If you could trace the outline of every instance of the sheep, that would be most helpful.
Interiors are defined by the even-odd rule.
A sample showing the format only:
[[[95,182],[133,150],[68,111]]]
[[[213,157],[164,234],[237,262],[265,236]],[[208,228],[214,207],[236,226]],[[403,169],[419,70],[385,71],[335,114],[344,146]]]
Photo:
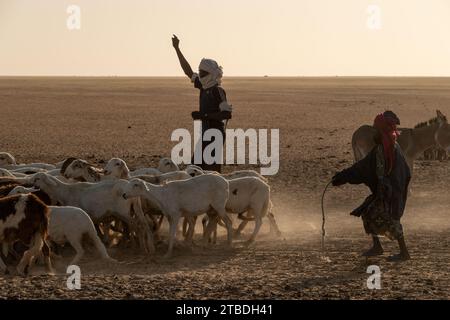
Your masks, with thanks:
[[[86,182],[97,182],[101,180],[101,176],[99,170],[96,170],[94,166],[90,164],[86,161],[81,159],[69,158],[63,165],[60,170],[60,174],[67,179],[72,179],[77,181]]]
[[[8,196],[11,191],[18,186],[22,186],[18,183],[8,183],[10,184],[5,184],[1,186],[0,187],[0,198]]]
[[[105,178],[107,177],[111,179],[114,178],[128,179],[135,178],[139,178],[147,182],[154,184],[161,184],[177,180],[184,180],[204,173],[195,168],[189,168],[190,172],[184,171],[175,171],[162,174],[161,173],[151,176],[139,176],[131,177],[128,167],[123,159],[113,158],[107,164],[104,169]],[[161,210],[158,205],[147,199],[141,198],[143,211],[151,216],[161,213]],[[155,231],[159,231],[163,221],[163,214],[160,219],[156,224],[156,228]],[[161,159],[160,163],[160,167],[165,166],[167,163],[166,159]],[[83,176],[87,176],[86,172]]]
[[[212,172],[203,170],[199,167],[195,165],[190,165],[185,169],[188,173],[192,170],[196,170],[196,174],[208,174],[206,173],[212,174],[219,175],[223,177],[229,181],[233,179],[247,177],[253,177],[258,178],[264,182],[268,182],[266,178],[257,172],[253,170],[240,170],[225,174],[220,174],[217,172]],[[186,237],[189,233],[192,237],[194,233],[193,229],[195,226],[195,222],[185,220],[183,226],[183,233]],[[248,223],[248,222],[254,219],[245,218],[242,213],[238,215],[240,219],[243,220],[239,226],[236,230],[234,234],[239,235]],[[275,232],[278,236],[280,233],[277,227],[273,227],[277,224],[271,223],[271,232]],[[269,212],[268,216],[270,221],[274,221],[273,214]],[[189,223],[189,228],[186,227]]]
[[[68,159],[75,159],[77,158],[70,157],[56,163],[55,165],[56,169],[61,169],[64,164],[65,164]]]
[[[76,265],[84,255],[84,250],[82,244],[83,236],[85,235],[89,236],[100,255],[102,259],[111,262],[115,262],[115,260],[110,258],[105,247],[98,236],[94,225],[88,214],[80,208],[68,206],[63,207],[55,206],[48,206],[50,219],[48,229],[48,239],[57,244],[62,245],[68,242],[76,251],[76,255],[70,263],[72,265]],[[19,186],[10,191],[9,195],[34,193],[40,191],[33,188],[26,188]]]
[[[4,152],[0,152],[0,167],[8,166],[12,166],[17,164],[15,159],[10,153]]]
[[[177,228],[179,220],[182,216],[187,217],[193,217],[207,212],[210,214],[215,213],[224,221],[228,232],[228,245],[231,246],[232,242],[232,227],[230,218],[227,216],[225,208],[228,197],[228,191],[229,187],[228,183],[224,178],[214,175],[203,175],[189,179],[178,181],[173,181],[160,186],[147,183],[139,179],[132,179],[124,189],[123,198],[126,199],[134,197],[144,197],[156,202],[169,221],[169,247],[165,257],[167,258],[172,255],[173,247]]]
[[[154,168],[144,168],[131,172],[127,165],[125,161],[119,158],[112,158],[107,163],[103,170],[104,175],[108,177],[114,177],[124,179],[129,179],[134,176],[141,175],[158,175],[162,172]]]
[[[31,268],[33,260],[42,252],[44,255],[48,272],[53,272],[50,257],[50,250],[45,242],[47,238],[49,220],[48,213],[49,209],[44,203],[35,196],[31,194],[25,195],[16,195],[7,197],[0,199],[0,243],[7,246],[17,241],[21,241],[29,246],[29,250],[25,251],[17,267],[18,274],[24,275],[28,267],[28,273]],[[8,269],[0,257],[0,269],[5,273]]]
[[[61,169],[61,174],[67,179],[72,179],[81,182],[97,182],[106,180],[121,179],[130,179],[131,176],[128,168],[123,160],[116,158],[111,159],[108,163],[105,169],[98,169],[91,164],[84,160],[72,158],[69,158]],[[138,177],[152,183],[156,183],[159,181],[153,176],[143,175]],[[160,171],[155,171],[160,175]]]
[[[79,183],[69,184],[62,182],[55,178],[44,173],[39,173],[30,178],[30,183],[48,194],[54,203],[57,202],[64,206],[71,206],[78,207],[86,211],[94,222],[98,223],[104,218],[111,215],[123,221],[129,226],[133,228],[139,239],[142,248],[149,253],[153,253],[154,249],[152,233],[142,210],[140,199],[132,199],[126,200],[122,198],[123,188],[127,185],[127,181],[121,180],[105,181],[97,183],[77,182]],[[135,218],[132,217],[131,210],[135,213]]]
[[[83,160],[73,158],[67,160],[67,162],[63,165],[61,170],[66,178],[74,179],[80,181],[92,182],[103,181],[110,181],[120,179],[131,179],[128,168],[123,160],[116,158],[110,160],[103,171],[105,175],[97,174],[100,170],[95,168],[90,164]],[[154,220],[155,231],[158,229],[162,221],[158,223],[154,219],[154,215],[160,213],[159,209],[156,205],[145,199],[141,199],[142,208],[147,217]],[[163,175],[161,173],[161,178],[154,176],[139,176],[137,177],[151,183],[160,183],[172,179],[176,179],[180,177],[173,177],[173,173],[168,173]],[[112,225],[113,219],[109,221],[103,221],[103,226]],[[177,176],[182,175],[182,178],[190,178],[186,173],[177,174]]]
[[[179,167],[169,158],[162,158],[159,162],[158,168],[142,168],[132,171],[128,167],[125,161],[119,158],[111,158],[108,162],[104,169],[105,176],[109,176],[109,175],[122,178],[123,179],[127,179],[131,177],[135,177],[145,175],[159,175],[163,173],[167,173],[177,171],[179,171]]]
[[[50,170],[55,169],[55,165],[43,163],[18,164],[17,163],[15,159],[10,153],[4,152],[0,152],[0,167],[10,170],[14,169],[18,169],[26,167],[41,168],[41,169]]]
[[[108,161],[108,162],[103,170],[103,175],[99,173],[100,170],[95,168],[87,162],[81,159],[69,158],[61,169],[64,177],[74,179],[79,181],[94,182],[117,179],[132,179],[129,169],[124,160],[118,158],[114,158]],[[191,177],[186,171],[175,171],[162,174],[158,171],[159,175],[149,176],[144,175],[135,177],[154,184],[166,183],[170,181],[187,179]],[[155,232],[157,232],[162,222],[162,216],[160,208],[158,206],[147,199],[141,199],[142,208],[146,216],[147,217],[154,220],[154,224],[156,227]],[[161,159],[160,166],[165,166],[166,162],[165,159]],[[160,221],[156,223],[155,215],[161,215]],[[169,162],[169,167],[171,166]]]
[[[123,160],[116,158],[112,158],[107,164],[104,169],[105,177],[125,179],[138,178],[150,183],[157,184],[165,183],[170,181],[187,179],[193,176],[185,171],[179,171],[179,170],[162,173],[158,170],[159,173],[152,175],[131,175],[131,174],[126,164]],[[148,169],[143,169],[143,172]]]
[[[47,172],[47,170],[45,169],[34,167],[28,166],[24,166],[26,167],[22,167],[14,169],[10,169],[11,172],[14,173],[23,174],[28,175],[40,172]]]
[[[242,177],[244,178],[239,178],[228,180],[230,194],[226,205],[226,209],[228,213],[238,214],[240,219],[244,220],[242,224],[238,227],[237,234],[241,231],[248,221],[253,220],[255,221],[255,227],[253,232],[247,243],[250,244],[254,241],[259,231],[262,224],[262,218],[267,215],[270,223],[271,230],[274,231],[279,235],[281,235],[273,215],[271,212],[272,204],[270,197],[270,186],[259,178],[253,177]],[[205,217],[202,221],[203,227],[208,221],[208,217]],[[254,218],[244,217],[243,212],[248,212],[248,216],[253,217]],[[211,221],[215,228],[218,221]],[[192,231],[194,226],[191,220],[191,229]],[[205,231],[203,236],[206,236]]]
[[[125,161],[119,158],[111,158],[103,169],[104,179],[113,179],[117,178],[124,179],[129,179],[136,175],[140,175],[139,179],[140,177],[146,176],[150,177],[155,175],[159,175],[162,173],[158,170],[153,168],[148,168],[140,169],[138,174],[135,172],[131,173]]]
[[[29,180],[30,177],[25,176],[27,177],[0,177],[0,187],[11,184],[15,184],[20,185],[26,184],[30,181]]]
[[[50,207],[51,203],[51,200],[47,193],[46,193],[39,189],[37,189],[33,187],[25,187],[21,185],[19,185],[12,188],[11,188],[7,196],[15,195],[20,194],[33,194],[39,198],[43,203]]]
[[[123,179],[129,179],[130,177],[130,171],[125,161],[119,158],[113,158],[108,161],[103,170],[104,175],[107,177],[113,177]]]
[[[184,171],[185,171],[192,177],[198,176],[204,174],[204,172],[201,168],[197,166],[190,165],[186,167]]]
[[[0,168],[0,177],[9,177],[13,178],[15,177],[12,172],[6,169]]]
[[[162,173],[166,173],[170,172],[179,171],[179,167],[169,158],[161,158],[159,162],[158,167],[157,169]]]

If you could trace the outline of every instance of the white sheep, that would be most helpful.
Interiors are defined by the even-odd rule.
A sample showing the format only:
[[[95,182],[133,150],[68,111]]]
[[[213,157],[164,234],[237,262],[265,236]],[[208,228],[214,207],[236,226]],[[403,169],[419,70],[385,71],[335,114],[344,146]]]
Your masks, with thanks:
[[[271,212],[272,204],[270,197],[270,186],[259,178],[255,177],[242,177],[244,178],[239,178],[228,180],[229,186],[229,197],[226,206],[227,212],[237,214],[243,219],[245,224],[250,220],[255,220],[255,228],[250,238],[247,242],[250,244],[254,241],[261,227],[263,217],[267,216],[271,226],[271,230],[275,231],[278,235],[280,233],[274,217]],[[212,222],[214,225],[213,230],[215,230],[217,220]],[[247,218],[241,215],[246,212],[248,212]],[[202,222],[205,227],[206,216]],[[191,229],[193,226],[191,223]]]
[[[78,207],[86,211],[94,222],[98,223],[104,218],[108,216],[113,216],[123,221],[136,232],[143,249],[150,253],[154,253],[153,237],[152,232],[147,220],[144,216],[139,198],[128,199],[128,200],[122,198],[123,188],[127,185],[127,181],[119,180],[106,181],[95,183],[80,182],[71,184],[65,183],[55,178],[44,173],[36,173],[28,182],[47,193],[54,203],[58,203],[64,206],[71,206]],[[132,217],[131,210],[135,213],[135,218]]]
[[[99,174],[100,170],[83,160],[71,158],[62,168],[61,171],[67,179],[71,179],[88,182],[109,181],[120,179],[131,179],[127,165],[123,160],[116,158],[111,159],[103,170],[102,170],[104,174]],[[137,177],[146,181],[157,184],[172,180],[189,178],[190,176],[183,172],[170,172],[172,173],[162,174],[160,172],[158,176],[139,176]],[[160,213],[160,210],[157,206],[146,199],[141,199],[142,208],[147,217],[153,220],[154,218],[154,214]],[[156,222],[156,219],[154,225],[159,227],[155,231],[158,229],[161,224]],[[103,221],[104,227],[106,227],[108,222]],[[109,224],[112,224],[112,219],[110,219]]]
[[[4,152],[0,152],[0,167],[11,170],[14,169],[18,169],[26,167],[30,167],[39,168],[47,170],[55,169],[55,165],[43,163],[18,164],[17,163],[15,159],[10,153]]]
[[[24,174],[28,175],[40,172],[47,172],[47,170],[45,169],[39,168],[37,167],[26,166],[22,167],[13,169],[9,169],[13,174],[17,173],[22,174]]]
[[[162,158],[159,162],[158,168],[139,168],[131,172],[125,161],[119,158],[111,158],[108,162],[104,168],[103,172],[106,176],[110,176],[119,177],[123,179],[128,179],[131,177],[135,177],[145,175],[158,175],[170,172],[179,171],[178,167],[171,159],[167,158]]]
[[[69,158],[60,170],[60,174],[67,179],[72,179],[76,181],[89,182],[97,182],[101,180],[101,175],[99,171],[94,166],[90,164],[86,161],[81,159]]]
[[[199,167],[195,165],[188,165],[185,169],[188,173],[194,170],[197,175],[204,173],[219,175],[223,177],[228,181],[239,178],[250,177],[258,178],[267,184],[267,179],[254,170],[240,170],[229,173],[224,174],[220,174],[217,172],[212,172],[203,170]],[[186,220],[183,225],[183,233],[186,237],[187,240],[191,240],[194,234],[195,220],[192,221]],[[239,235],[248,223],[248,221],[254,220],[244,217],[242,213],[238,215],[240,219],[243,220],[237,229],[234,235]],[[270,223],[271,228],[271,232],[275,232],[279,236],[280,232],[278,228],[274,222],[275,220],[271,211],[268,215]],[[204,224],[208,220],[203,220]],[[187,224],[189,224],[189,228],[187,230]],[[207,219],[207,217],[204,218]]]
[[[176,167],[177,170],[169,171],[162,174],[160,170],[151,168],[138,169],[138,170],[132,173],[129,169],[125,162],[121,159],[117,158],[112,158],[114,159],[109,160],[107,164],[103,170],[104,177],[125,179],[138,178],[151,183],[158,184],[165,183],[170,181],[187,179],[193,176],[195,176],[185,171],[180,171],[176,165],[169,159],[165,158],[161,159],[160,163],[159,168],[166,167],[173,169]],[[152,175],[148,175],[144,174],[140,175],[136,175],[136,172],[153,172]],[[82,174],[82,172],[78,170],[78,175]],[[148,170],[158,170],[156,171],[146,171]],[[200,175],[196,171],[195,175]],[[86,172],[82,175],[86,177]]]
[[[159,162],[158,167],[157,169],[162,173],[166,173],[170,172],[179,171],[179,167],[169,158],[161,158]]]
[[[194,165],[190,165],[186,167],[184,171],[185,171],[192,177],[193,177],[201,175],[205,173],[200,167]]]
[[[101,258],[111,262],[115,262],[115,260],[111,259],[108,254],[105,247],[98,236],[94,225],[88,214],[80,208],[68,206],[63,207],[55,206],[48,206],[49,210],[49,215],[48,238],[55,243],[61,245],[65,244],[67,241],[75,249],[76,255],[70,264],[73,265],[77,264],[84,254],[84,250],[82,244],[83,236],[86,235],[92,240],[94,245],[100,254]],[[32,193],[38,191],[37,189],[18,186],[11,191],[9,195]]]
[[[136,171],[131,172],[127,165],[125,161],[119,158],[111,158],[105,166],[103,170],[104,177],[105,179],[110,178],[130,179],[131,178],[138,175],[147,175],[151,176],[155,175],[159,175],[162,173],[158,169],[152,168],[143,168]]]
[[[194,217],[208,212],[217,214],[225,223],[228,233],[228,243],[231,247],[232,241],[232,227],[230,218],[227,216],[225,207],[228,197],[228,183],[224,178],[214,175],[203,175],[186,180],[174,181],[160,186],[151,184],[139,179],[132,179],[124,189],[123,197],[126,199],[134,197],[145,197],[158,204],[162,211],[169,221],[169,248],[166,257],[171,256],[175,239],[178,223],[181,217]]]
[[[110,179],[119,178],[124,179],[139,178],[147,182],[155,184],[163,184],[172,181],[188,179],[195,176],[203,174],[203,170],[191,167],[186,168],[186,171],[174,171],[161,174],[158,169],[159,173],[151,176],[144,176],[146,175],[131,177],[129,169],[124,160],[118,158],[110,159],[103,170],[104,174],[103,179]],[[146,198],[142,198],[142,207],[144,212],[149,214],[150,216],[156,212],[160,213],[161,209],[154,203]],[[85,179],[89,179],[89,175],[86,168],[74,170],[71,170],[73,176],[81,176]],[[160,167],[167,166],[167,163],[172,163],[170,159],[163,158],[160,162]],[[162,217],[156,225],[157,227],[155,231],[158,231],[163,222]],[[169,162],[164,160],[170,160]],[[147,172],[145,170],[141,172]]]
[[[9,177],[13,178],[15,177],[12,172],[6,169],[0,168],[0,177]]]
[[[0,167],[11,166],[12,166],[17,164],[15,159],[10,153],[4,152],[0,152]]]

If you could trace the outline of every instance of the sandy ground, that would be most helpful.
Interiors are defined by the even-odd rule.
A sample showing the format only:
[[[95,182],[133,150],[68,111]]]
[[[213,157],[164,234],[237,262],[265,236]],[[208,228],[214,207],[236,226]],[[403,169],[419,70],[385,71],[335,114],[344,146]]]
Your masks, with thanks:
[[[31,277],[0,276],[0,298],[186,299],[243,299],[344,299],[448,299],[450,295],[450,228],[448,187],[450,162],[416,162],[411,196],[403,221],[412,260],[402,263],[391,263],[386,260],[387,256],[398,251],[395,243],[384,240],[385,256],[367,260],[359,255],[370,244],[359,220],[347,214],[367,195],[367,188],[360,186],[347,186],[330,190],[326,196],[327,227],[326,252],[328,260],[321,258],[320,244],[321,222],[320,199],[323,188],[334,172],[350,165],[353,161],[350,142],[352,133],[359,125],[370,123],[376,113],[390,107],[400,116],[404,128],[435,116],[436,108],[450,116],[450,79],[330,78],[238,78],[225,80],[223,85],[234,108],[234,117],[228,126],[234,128],[280,128],[280,172],[270,178],[276,217],[283,232],[283,239],[271,238],[265,225],[257,242],[251,247],[244,247],[239,238],[231,250],[226,249],[223,233],[216,246],[187,248],[179,246],[170,260],[161,259],[166,247],[161,247],[155,257],[146,257],[131,249],[110,248],[111,255],[124,263],[115,265],[99,262],[93,252],[81,262],[82,290],[73,291],[67,290],[65,268],[71,257],[56,262],[58,275],[47,276],[38,268]],[[172,78],[96,78],[0,78],[1,151],[9,151],[21,162],[41,161],[55,162],[70,156],[80,157],[100,165],[112,157],[121,157],[133,167],[155,165],[161,156],[169,156],[174,143],[170,141],[170,133],[176,128],[193,129],[189,113],[197,108],[198,94],[186,79]],[[382,273],[380,290],[367,290],[367,265],[379,265]],[[226,166],[226,172],[254,166]]]

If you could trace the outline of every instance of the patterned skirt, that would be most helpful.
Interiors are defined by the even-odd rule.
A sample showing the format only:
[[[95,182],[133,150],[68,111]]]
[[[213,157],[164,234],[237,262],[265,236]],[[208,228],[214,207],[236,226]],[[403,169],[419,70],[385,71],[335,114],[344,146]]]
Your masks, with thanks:
[[[403,229],[400,220],[393,219],[388,209],[389,208],[388,204],[380,198],[372,196],[365,200],[363,205],[351,213],[352,215],[361,216],[366,233],[373,235],[380,235],[388,237],[391,240],[397,240],[403,236]]]

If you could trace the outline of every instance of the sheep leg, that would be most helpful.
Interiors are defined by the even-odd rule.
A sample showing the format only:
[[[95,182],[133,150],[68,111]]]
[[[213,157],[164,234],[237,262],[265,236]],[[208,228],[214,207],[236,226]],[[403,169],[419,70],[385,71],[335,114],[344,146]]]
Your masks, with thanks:
[[[215,208],[215,210],[217,213],[218,217],[220,217],[225,224],[225,225],[227,229],[227,240],[228,246],[232,246],[233,231],[232,226],[232,222],[230,218],[227,214],[225,208]]]
[[[270,224],[270,232],[271,234],[275,234],[278,237],[282,236],[281,235],[281,231],[280,231],[273,214],[274,213],[270,212],[268,213],[268,217]]]
[[[97,234],[101,236],[104,243],[111,247],[113,243],[113,242],[109,233],[109,229],[110,221],[106,222],[106,218],[102,218],[98,223],[94,224]]]
[[[207,219],[205,219],[206,217],[202,220],[203,228],[204,226],[203,238],[203,242],[205,246],[212,242],[211,235],[211,233],[217,230],[218,216],[214,214],[214,216],[211,212],[207,212]]]
[[[0,271],[1,269],[2,273],[6,273],[7,269],[7,267],[5,263],[3,261],[1,257],[0,258]]]
[[[262,218],[258,216],[255,220],[255,227],[253,232],[251,236],[247,242],[247,244],[250,244],[254,242],[257,235],[261,227],[262,223]]]
[[[212,239],[210,240],[212,244],[216,244],[217,242],[217,227],[219,220],[218,222],[218,218],[217,218],[215,226],[213,228],[212,235]]]
[[[141,203],[138,197],[132,204],[132,206],[136,215],[136,229],[139,233],[140,242],[144,245],[144,249],[147,253],[152,254],[155,252],[154,239],[154,235],[151,227],[146,219],[142,210]]]
[[[189,229],[188,229],[190,225],[189,224],[190,222],[187,217],[184,217],[183,222],[182,234],[185,238],[185,240],[189,231]]]
[[[188,223],[188,229],[186,233],[186,236],[184,240],[185,241],[192,244],[194,236],[195,229],[195,225],[197,222],[197,217],[190,217]],[[185,219],[186,221],[186,218]]]
[[[179,220],[179,216],[168,216],[169,224],[169,240],[168,251],[164,257],[165,258],[170,258],[172,255],[174,243],[176,236],[178,225]]]
[[[51,261],[51,248],[48,243],[48,241],[43,240],[44,244],[43,242],[42,252],[44,259],[46,267],[47,273],[51,275],[54,275],[55,273]]]
[[[73,259],[70,264],[73,265],[77,265],[79,261],[80,261],[84,254],[84,250],[82,245],[81,242],[81,236],[80,234],[80,239],[68,239],[69,242],[72,246],[75,249],[76,253],[75,257]]]
[[[96,233],[95,230],[91,230],[91,232],[89,232],[89,236],[93,242],[102,259],[112,262],[117,262],[109,256],[107,251],[104,245]]]
[[[2,245],[2,251],[4,256],[7,257],[9,252],[9,247],[8,243],[4,242]]]
[[[157,230],[159,230],[160,229],[163,222],[164,216],[165,215],[161,215],[161,216],[158,222],[157,226]]]
[[[203,240],[206,236],[206,233],[208,221],[209,220],[207,215],[205,215],[202,219],[201,221],[203,229]]]
[[[221,217],[225,224],[227,229],[227,242],[228,246],[232,246],[233,233],[232,224],[230,217],[225,213],[226,214],[222,217]]]
[[[248,222],[248,221],[245,220],[241,222],[236,230],[234,230],[234,236],[240,236],[244,228],[247,226]]]
[[[25,268],[28,266],[30,269],[30,264],[33,257],[38,255],[41,251],[43,244],[43,240],[40,233],[36,233],[33,240],[33,243],[30,249],[24,252],[23,256],[17,267],[17,270],[20,275],[25,275]],[[30,271],[29,269],[28,272]]]

